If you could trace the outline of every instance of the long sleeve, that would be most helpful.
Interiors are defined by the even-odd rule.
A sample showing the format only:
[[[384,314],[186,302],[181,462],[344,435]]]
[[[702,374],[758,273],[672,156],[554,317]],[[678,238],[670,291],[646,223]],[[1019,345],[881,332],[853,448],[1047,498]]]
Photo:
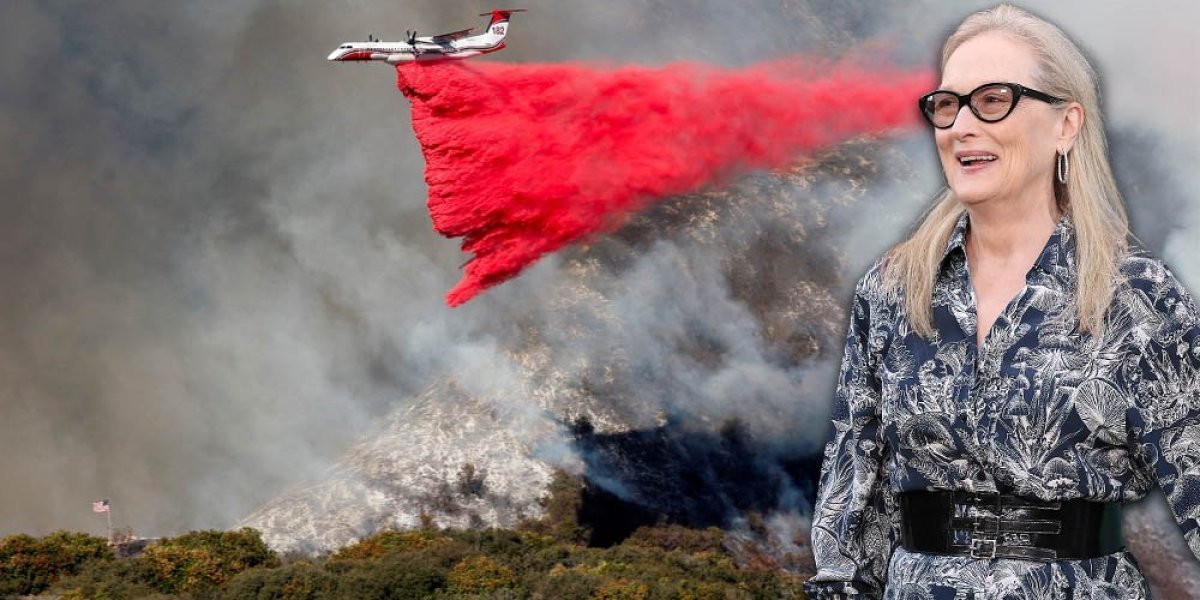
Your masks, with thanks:
[[[1148,336],[1136,365],[1128,372],[1127,383],[1132,407],[1127,413],[1127,422],[1135,457],[1159,483],[1193,554],[1200,558],[1200,421],[1200,320],[1195,303],[1170,272],[1166,271],[1161,282],[1146,291],[1154,310],[1147,329]]]
[[[851,322],[835,395],[832,414],[833,436],[826,446],[811,529],[813,550],[817,573],[805,583],[806,594],[814,600],[881,598],[886,583],[887,565],[896,541],[885,504],[886,483],[882,473],[885,445],[880,418],[880,384],[875,372],[870,348],[871,330],[869,301],[861,281],[856,291]]]

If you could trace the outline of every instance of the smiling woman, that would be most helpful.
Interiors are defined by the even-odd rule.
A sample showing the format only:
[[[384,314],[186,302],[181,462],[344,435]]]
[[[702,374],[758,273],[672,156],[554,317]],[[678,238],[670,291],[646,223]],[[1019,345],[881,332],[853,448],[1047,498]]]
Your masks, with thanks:
[[[858,284],[834,405],[834,436],[828,445],[811,529],[818,572],[805,586],[811,598],[1049,599],[1150,597],[1141,570],[1121,542],[1121,504],[1143,497],[1156,482],[1161,485],[1193,553],[1200,555],[1200,481],[1190,457],[1200,440],[1200,313],[1189,294],[1160,260],[1128,241],[1128,223],[1108,163],[1094,74],[1083,56],[1058,28],[1019,9],[1004,5],[970,16],[944,45],[940,88],[921,97],[918,104],[931,126],[947,187],[912,237],[878,260]]]

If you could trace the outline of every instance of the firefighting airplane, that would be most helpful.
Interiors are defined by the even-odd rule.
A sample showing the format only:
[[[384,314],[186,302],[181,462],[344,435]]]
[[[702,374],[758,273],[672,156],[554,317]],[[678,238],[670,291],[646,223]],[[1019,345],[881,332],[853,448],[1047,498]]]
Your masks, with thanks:
[[[416,31],[407,31],[407,42],[385,42],[375,39],[372,34],[366,42],[343,43],[328,56],[329,61],[349,62],[362,61],[384,61],[392,65],[409,62],[432,62],[464,59],[501,50],[505,47],[504,42],[511,14],[524,9],[493,10],[479,16],[492,16],[484,33],[467,37],[474,28],[428,37],[417,37]]]

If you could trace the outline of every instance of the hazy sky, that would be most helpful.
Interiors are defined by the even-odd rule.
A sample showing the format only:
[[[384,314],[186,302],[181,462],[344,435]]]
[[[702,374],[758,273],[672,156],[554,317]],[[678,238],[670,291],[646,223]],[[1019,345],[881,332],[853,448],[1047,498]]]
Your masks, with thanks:
[[[89,502],[111,497],[117,522],[154,534],[228,525],[294,482],[317,476],[377,418],[440,376],[483,372],[503,352],[514,316],[537,311],[537,290],[560,275],[553,260],[457,310],[444,307],[442,295],[458,278],[458,244],[435,235],[424,210],[423,162],[390,66],[329,64],[324,57],[340,42],[374,35],[393,40],[413,26],[426,35],[480,24],[485,2],[256,1],[187,3],[129,0],[107,2],[8,0],[0,4],[0,202],[0,454],[0,531],[104,530]],[[700,60],[736,65],[797,53],[841,53],[860,39],[875,40],[909,65],[931,66],[945,32],[980,3],[709,0],[696,2],[527,0],[511,29],[508,51],[481,59],[519,62],[600,61],[616,64]],[[1136,150],[1139,168],[1122,179],[1131,210],[1188,284],[1200,290],[1200,176],[1186,158],[1200,142],[1197,4],[1192,2],[1121,3],[1081,1],[1023,3],[1059,24],[1089,51],[1104,79],[1105,102],[1115,145]],[[941,180],[923,132],[904,140],[929,177],[876,223],[848,227],[857,266],[872,258],[900,234]],[[1175,195],[1148,213],[1134,205],[1164,189]]]

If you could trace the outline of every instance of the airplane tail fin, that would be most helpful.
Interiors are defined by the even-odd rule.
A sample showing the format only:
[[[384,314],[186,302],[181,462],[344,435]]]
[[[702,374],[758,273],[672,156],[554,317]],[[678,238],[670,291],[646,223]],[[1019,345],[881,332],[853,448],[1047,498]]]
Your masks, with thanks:
[[[508,23],[512,14],[518,12],[525,12],[525,9],[508,9],[506,10],[494,10],[489,13],[481,13],[480,16],[489,16],[491,17],[484,34],[495,36],[502,39],[506,36]]]

